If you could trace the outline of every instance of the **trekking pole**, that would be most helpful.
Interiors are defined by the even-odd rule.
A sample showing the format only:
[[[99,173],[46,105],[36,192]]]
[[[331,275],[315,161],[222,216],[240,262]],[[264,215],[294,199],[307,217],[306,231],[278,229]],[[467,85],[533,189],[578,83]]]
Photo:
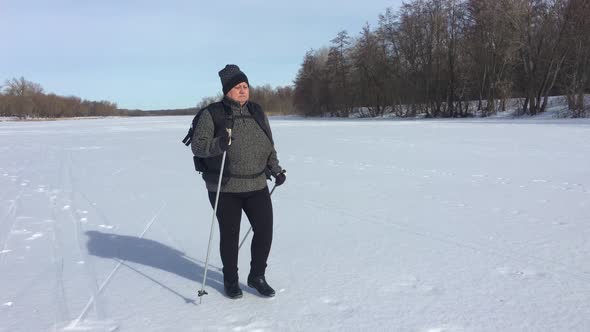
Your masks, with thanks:
[[[248,236],[252,229],[252,227],[251,225],[249,229],[246,233],[243,239],[239,244],[238,253],[239,251],[246,240]],[[277,186],[275,184],[272,189],[270,193],[270,196],[272,196],[272,194]]]
[[[202,296],[208,294],[204,289],[206,281],[211,244],[213,236],[214,231],[214,227],[219,198],[222,178],[226,156],[227,151],[224,151],[223,154],[222,159],[217,188],[213,214],[212,219],[210,233],[209,242],[208,246],[203,279],[202,286],[201,290],[198,291],[198,295],[200,299],[199,304],[203,303],[202,302]],[[231,130],[230,132],[230,145],[231,143]]]

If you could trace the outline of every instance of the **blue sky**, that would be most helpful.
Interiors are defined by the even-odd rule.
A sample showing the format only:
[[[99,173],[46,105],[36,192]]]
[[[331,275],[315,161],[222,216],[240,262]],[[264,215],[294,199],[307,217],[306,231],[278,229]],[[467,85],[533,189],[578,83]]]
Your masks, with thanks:
[[[217,72],[228,63],[238,64],[247,75],[252,85],[270,84],[274,86],[292,84],[306,51],[328,45],[340,30],[346,29],[352,37],[356,37],[365,23],[376,25],[380,13],[390,6],[397,12],[402,0],[338,1],[301,0],[297,1],[245,0],[216,2],[212,1],[159,1],[103,0],[99,1],[63,0],[46,1],[2,0],[0,4],[0,30],[2,34],[2,50],[0,54],[0,85],[7,79],[23,76],[27,79],[41,84],[46,91],[62,95],[72,95],[91,100],[110,100],[122,108],[157,109],[194,107],[203,97],[216,95],[222,90]]]

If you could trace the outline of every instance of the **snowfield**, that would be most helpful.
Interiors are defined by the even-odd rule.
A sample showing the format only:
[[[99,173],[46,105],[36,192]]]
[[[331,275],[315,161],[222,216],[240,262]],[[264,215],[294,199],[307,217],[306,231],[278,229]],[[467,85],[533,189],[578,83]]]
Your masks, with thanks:
[[[201,178],[193,170],[190,150],[181,144],[192,117],[154,117],[36,122],[0,122],[0,331],[406,331],[429,332],[479,331],[590,331],[590,120],[436,120],[428,121],[271,119],[281,165],[288,170],[286,183],[274,191],[275,234],[266,278],[278,293],[274,299],[261,298],[245,284],[249,266],[249,248],[240,252],[240,274],[244,297],[234,301],[223,296],[216,226],[205,297],[200,305],[197,293],[201,286],[212,212]],[[244,216],[242,234],[250,226]]]

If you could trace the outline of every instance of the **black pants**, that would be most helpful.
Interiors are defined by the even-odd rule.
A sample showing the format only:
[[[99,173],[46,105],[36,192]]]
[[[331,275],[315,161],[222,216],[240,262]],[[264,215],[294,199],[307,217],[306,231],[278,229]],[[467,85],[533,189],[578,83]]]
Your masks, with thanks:
[[[245,212],[252,227],[253,235],[251,246],[251,253],[250,274],[254,276],[260,276],[264,275],[271,247],[273,230],[273,211],[268,186],[261,190],[242,193],[220,193],[219,201],[216,215],[219,223],[220,235],[220,252],[223,265],[224,282],[236,282],[238,278],[238,249],[240,238],[240,226],[242,210]],[[209,192],[209,199],[213,208],[215,202],[216,192]]]

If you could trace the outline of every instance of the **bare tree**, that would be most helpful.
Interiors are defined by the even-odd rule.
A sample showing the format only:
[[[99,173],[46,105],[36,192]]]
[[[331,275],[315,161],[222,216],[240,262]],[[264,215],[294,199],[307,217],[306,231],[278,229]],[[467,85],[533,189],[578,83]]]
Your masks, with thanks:
[[[590,22],[587,17],[590,17],[590,2],[583,0],[571,0],[565,5],[571,7],[564,9],[570,11],[572,14],[566,23],[566,29],[564,41],[569,47],[570,51],[566,57],[563,68],[563,74],[559,83],[561,90],[565,92],[567,99],[569,109],[574,117],[581,117],[590,115],[586,107],[584,100],[584,95],[590,88],[590,34],[586,33],[590,30]]]
[[[19,96],[23,97],[26,96],[31,96],[43,93],[43,89],[40,84],[28,81],[23,77],[18,78],[14,78],[9,80],[6,80],[4,90],[5,95]]]
[[[210,97],[212,96],[202,98],[200,102],[196,105],[198,109],[202,109],[211,104],[219,101],[223,98],[223,94],[222,93],[218,93],[216,96]]]
[[[518,54],[519,44],[517,20],[517,8],[513,0],[501,0],[497,1],[483,0],[470,0],[467,4],[467,51],[475,70],[472,76],[473,86],[478,88],[476,94],[479,100],[478,109],[485,115],[497,112],[496,103],[497,98],[502,100],[501,107],[505,111],[505,101],[510,95],[510,82],[512,78],[512,69],[515,65]],[[485,109],[483,105],[482,99],[486,99]]]
[[[520,40],[521,74],[525,95],[525,100],[522,113],[533,115],[545,111],[549,94],[552,89],[569,50],[570,44],[562,48],[566,24],[572,14],[571,6],[564,6],[568,0],[520,0],[516,2],[519,7],[518,23]]]
[[[358,95],[360,105],[365,106],[369,109],[370,116],[381,116],[384,112],[387,105],[388,106],[385,79],[389,75],[384,45],[377,35],[372,31],[367,23],[363,28],[361,33],[351,53],[351,59],[354,67],[353,76],[355,91]]]
[[[294,105],[298,112],[307,116],[318,116],[327,111],[325,100],[325,96],[322,96],[322,86],[325,81],[324,74],[324,66],[327,60],[327,54],[326,50],[322,51],[317,51],[309,50],[306,54],[300,69],[295,80],[294,99]]]
[[[327,82],[326,99],[328,104],[328,108],[332,115],[341,116],[348,116],[352,109],[354,101],[351,86],[351,80],[350,65],[348,55],[350,51],[349,46],[351,43],[351,39],[346,31],[344,30],[339,32],[337,36],[331,40],[332,45],[329,49],[324,72],[324,78]]]

